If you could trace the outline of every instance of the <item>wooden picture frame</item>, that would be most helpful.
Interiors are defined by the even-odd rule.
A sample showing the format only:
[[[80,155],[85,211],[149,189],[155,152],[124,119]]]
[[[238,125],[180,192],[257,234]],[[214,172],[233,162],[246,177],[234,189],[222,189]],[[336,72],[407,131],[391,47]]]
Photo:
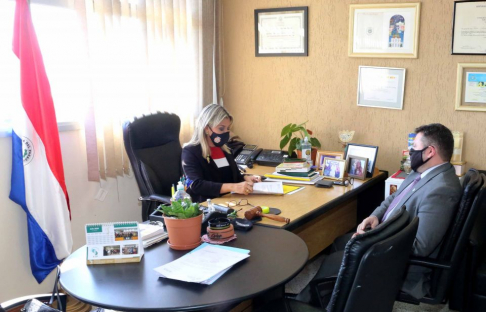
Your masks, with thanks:
[[[457,72],[456,97],[455,106],[455,110],[470,111],[479,111],[486,112],[486,64],[482,63],[458,63]]]
[[[486,26],[483,21],[486,17],[486,1],[454,1],[453,25],[452,34],[452,42],[451,55],[486,55],[486,39],[484,35],[480,35],[486,31]]]
[[[316,164],[316,170],[320,170],[323,168],[322,165],[324,161],[324,158],[344,159],[344,154],[343,152],[339,152],[327,151],[318,150],[317,153],[316,157],[316,161],[315,166]]]
[[[351,155],[349,155],[347,162],[347,167],[346,171],[347,171],[349,177],[352,177],[357,179],[364,180],[366,177],[368,161],[368,158]]]
[[[382,3],[380,4],[350,4],[349,21],[348,56],[353,57],[398,58],[418,58],[418,47],[421,3]]]
[[[327,179],[335,180],[340,181],[344,181],[344,178],[346,174],[346,160],[342,159],[343,160],[339,160],[334,158],[330,158],[326,157],[324,160],[322,171],[322,176]]]
[[[308,56],[308,7],[288,7],[284,8],[256,9],[254,12],[255,38],[255,57],[268,56]]]

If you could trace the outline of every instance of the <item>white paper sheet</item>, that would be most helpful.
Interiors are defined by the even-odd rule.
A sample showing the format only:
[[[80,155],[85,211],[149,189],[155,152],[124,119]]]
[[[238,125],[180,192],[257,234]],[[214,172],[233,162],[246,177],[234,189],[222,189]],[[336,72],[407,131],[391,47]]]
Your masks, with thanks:
[[[248,254],[236,252],[209,245],[204,248],[194,251],[176,260],[154,269],[160,276],[177,280],[199,283],[204,283],[223,271],[242,260],[249,257]]]

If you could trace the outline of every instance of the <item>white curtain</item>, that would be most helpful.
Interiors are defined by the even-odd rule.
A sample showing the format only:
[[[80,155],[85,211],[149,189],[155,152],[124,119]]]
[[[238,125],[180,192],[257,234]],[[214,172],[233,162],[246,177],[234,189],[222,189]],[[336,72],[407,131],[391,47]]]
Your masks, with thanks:
[[[187,142],[192,134],[195,118],[204,106],[215,101],[213,94],[219,94],[214,81],[222,81],[216,73],[221,72],[219,64],[215,64],[214,60],[219,61],[219,48],[214,43],[219,36],[219,0],[76,0],[75,6],[85,31],[88,48],[89,70],[91,82],[91,103],[85,123],[88,159],[89,177],[90,181],[97,181],[101,178],[121,176],[128,173],[129,165],[123,144],[121,127],[123,122],[146,113],[164,111],[175,113],[181,118],[181,142]]]

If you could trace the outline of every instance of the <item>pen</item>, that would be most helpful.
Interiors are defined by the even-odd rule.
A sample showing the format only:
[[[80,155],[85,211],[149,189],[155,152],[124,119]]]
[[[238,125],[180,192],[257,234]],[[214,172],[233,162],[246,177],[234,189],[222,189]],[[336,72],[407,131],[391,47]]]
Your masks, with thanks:
[[[236,166],[241,170],[239,171],[246,172],[246,169],[245,169],[239,165]]]

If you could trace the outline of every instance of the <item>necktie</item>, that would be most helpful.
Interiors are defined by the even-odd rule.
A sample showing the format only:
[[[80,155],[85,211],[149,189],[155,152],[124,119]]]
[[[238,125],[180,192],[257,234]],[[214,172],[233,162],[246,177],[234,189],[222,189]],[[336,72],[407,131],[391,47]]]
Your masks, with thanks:
[[[384,222],[389,214],[401,200],[410,190],[412,190],[415,185],[420,181],[421,177],[420,174],[419,176],[415,178],[413,182],[408,185],[406,189],[402,191],[399,195],[395,197],[391,204],[390,204],[383,217],[381,221],[382,222]]]

